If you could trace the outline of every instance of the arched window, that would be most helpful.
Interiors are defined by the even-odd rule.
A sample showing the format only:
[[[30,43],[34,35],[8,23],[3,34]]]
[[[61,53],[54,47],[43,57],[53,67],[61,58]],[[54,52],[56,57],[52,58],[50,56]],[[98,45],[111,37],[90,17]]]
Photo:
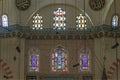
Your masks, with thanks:
[[[119,19],[118,15],[114,15],[112,18],[112,24],[113,28],[117,27],[118,25]]]
[[[53,50],[52,53],[52,71],[55,72],[64,72],[68,71],[68,52],[64,50],[61,46],[59,46]]]
[[[80,52],[80,71],[90,71],[90,50],[88,49],[81,49]]]
[[[85,16],[84,16],[81,14],[76,17],[76,22],[77,26],[76,24],[77,30],[80,29],[84,29],[82,28],[87,29],[86,20]]]
[[[39,51],[36,49],[34,48],[30,50],[29,53],[29,72],[39,72]]]
[[[43,27],[43,23],[42,16],[39,16],[39,14],[35,14],[37,15],[33,16],[33,26],[32,28],[33,30],[36,29],[34,30],[43,29],[42,25]]]
[[[64,10],[60,8],[58,8],[58,9],[54,11],[54,19],[53,17],[54,23],[53,24],[54,28],[52,29],[59,30],[65,30],[66,22],[65,24],[66,17],[65,16],[66,14]]]
[[[8,27],[8,16],[5,14],[3,14],[2,17],[2,26],[4,27]]]

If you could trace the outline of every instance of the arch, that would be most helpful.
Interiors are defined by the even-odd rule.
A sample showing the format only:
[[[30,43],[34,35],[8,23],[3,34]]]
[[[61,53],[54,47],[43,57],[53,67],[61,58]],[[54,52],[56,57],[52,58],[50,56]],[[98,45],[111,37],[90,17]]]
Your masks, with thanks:
[[[2,26],[4,27],[8,27],[8,15],[7,14],[3,14],[2,17]]]
[[[52,72],[68,72],[68,52],[69,51],[65,50],[65,48],[61,46],[59,46],[55,47],[53,50],[52,48],[51,57],[51,68]]]
[[[11,71],[9,66],[8,66],[6,62],[5,63],[3,59],[0,59],[0,65],[5,72],[5,74],[8,79],[9,80],[9,79],[13,79],[12,71]]]
[[[40,5],[41,6],[32,13],[31,14],[26,22],[25,25],[28,26],[28,24],[30,23],[30,21],[32,19],[33,15],[35,15],[38,12],[40,11],[46,7],[53,6],[53,7],[57,5],[64,5],[64,6],[72,7],[81,12],[81,13],[84,13],[84,10],[79,7],[79,6],[77,6],[75,4],[73,4],[74,3],[73,0],[72,1],[71,3],[67,3],[65,4],[65,3],[57,3],[55,4],[55,3],[50,3],[50,2],[43,3],[42,5]],[[85,14],[87,19],[90,21],[91,25],[94,25],[93,21],[92,21],[92,19],[90,18],[89,14],[86,11]],[[42,5],[44,5],[42,6]],[[46,5],[45,5],[46,4]]]
[[[79,14],[76,18],[76,22],[77,26],[76,24],[77,30],[79,29],[83,29],[83,28],[87,29],[86,21],[86,17],[82,14]]]
[[[120,14],[116,13],[112,15],[111,24],[113,28],[117,28],[115,27],[119,26],[119,15]]]
[[[43,24],[42,16],[41,16],[38,14],[37,14],[33,16],[33,22],[32,20],[33,24],[32,29],[35,30],[33,29],[40,30],[38,29],[43,29],[42,26],[43,26],[42,22]]]
[[[79,52],[79,62],[80,60],[79,65],[80,63],[80,68],[79,68],[81,72],[87,71],[87,72],[91,71],[91,53],[90,49],[86,47],[87,48],[81,48]]]
[[[108,80],[113,80],[113,75],[117,67],[117,63],[118,64],[120,65],[120,59],[118,59],[117,62],[113,62],[109,68],[107,72]]]
[[[65,23],[66,19],[66,15],[65,17],[66,13],[65,10],[64,10],[61,8],[57,8],[56,11],[55,9],[53,13],[54,17],[53,16],[54,23],[53,24],[54,28],[53,29],[61,30],[65,30],[66,22]]]
[[[29,67],[28,65],[28,72],[39,72],[39,61],[40,63],[39,58],[39,49],[38,49],[34,47],[30,49],[29,48],[28,54],[29,52],[28,56],[29,56],[28,63]]]

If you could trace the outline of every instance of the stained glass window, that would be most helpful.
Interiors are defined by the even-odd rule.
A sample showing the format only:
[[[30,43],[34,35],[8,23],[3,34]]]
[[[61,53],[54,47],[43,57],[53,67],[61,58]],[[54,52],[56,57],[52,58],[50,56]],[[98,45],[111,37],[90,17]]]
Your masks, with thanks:
[[[114,15],[112,18],[112,24],[113,28],[117,27],[118,25],[118,21],[119,23],[118,19],[119,19],[117,15]]]
[[[57,46],[57,48],[53,50],[52,55],[52,71],[55,72],[64,72],[68,71],[68,54],[63,48],[59,46],[58,48]]]
[[[38,72],[39,70],[39,57],[38,50],[36,49],[32,49],[30,50],[29,63],[29,72]]]
[[[86,17],[81,14],[77,16],[76,19],[76,24],[77,30],[80,29],[87,29],[86,21]]]
[[[8,27],[8,16],[4,14],[2,16],[2,26],[4,27]]]
[[[84,50],[86,49],[81,49],[80,52],[80,71],[90,71],[90,50],[88,49]]]
[[[54,28],[52,29],[59,30],[65,30],[66,22],[65,24],[66,17],[65,16],[66,14],[64,10],[60,8],[59,8],[55,10],[53,14],[54,14],[54,19],[53,17],[54,23],[53,24]]]
[[[37,15],[33,16],[33,25],[32,29],[34,30],[43,29],[43,23],[42,16],[39,16],[39,14],[35,14]]]

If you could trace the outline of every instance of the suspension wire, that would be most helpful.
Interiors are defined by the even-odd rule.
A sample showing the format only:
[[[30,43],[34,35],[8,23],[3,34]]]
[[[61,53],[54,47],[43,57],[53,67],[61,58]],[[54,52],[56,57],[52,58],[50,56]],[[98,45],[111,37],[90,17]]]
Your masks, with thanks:
[[[118,69],[118,63],[117,64],[116,69],[116,80],[120,80],[119,79],[118,76],[119,78],[118,74],[119,76]],[[116,51],[115,49],[116,55],[116,63],[117,61],[118,62],[118,48],[116,46]],[[117,31],[115,31],[115,44],[117,45],[118,44],[117,37]],[[116,0],[114,0],[114,10],[116,16]]]
[[[1,14],[3,17],[3,11],[4,7],[3,6],[3,0],[1,0],[2,6],[1,4],[2,8],[2,12],[1,10],[2,14]],[[1,19],[1,23],[2,22],[1,24],[3,28],[3,19]]]
[[[2,4],[2,16],[3,14],[3,8],[4,10],[3,5],[3,0],[1,0]]]
[[[1,5],[2,9],[1,12],[1,16],[3,13],[3,0],[1,0]],[[0,60],[2,60],[1,57],[2,59],[1,55],[1,51],[0,54]],[[0,44],[1,44],[1,40],[2,41],[0,38]],[[2,73],[3,74],[1,69],[0,73]],[[1,48],[1,47],[0,45],[0,50]],[[2,23],[2,18],[1,21]],[[1,25],[2,27],[2,24]]]
[[[76,27],[76,23],[77,11],[77,0],[75,0],[75,7],[76,5],[75,12],[75,25]]]
[[[119,80],[118,76],[119,78],[118,73],[118,48],[116,46],[116,60],[117,64],[116,69],[116,75],[117,79],[115,80]],[[116,30],[115,41],[115,45],[119,44],[118,43],[117,38],[117,32]]]
[[[84,27],[83,28],[84,32],[83,36],[84,34],[84,43],[85,55],[86,53],[86,36],[85,23],[85,16],[86,18],[85,13],[85,0],[83,0],[83,5],[84,15],[83,13],[84,19]]]
[[[116,15],[116,0],[114,0],[114,11]]]
[[[65,18],[66,16],[65,23],[66,25],[66,19],[67,19],[66,14],[67,11],[66,10],[67,10],[66,5],[66,0],[65,0]],[[66,30],[67,26],[67,24],[65,27]]]

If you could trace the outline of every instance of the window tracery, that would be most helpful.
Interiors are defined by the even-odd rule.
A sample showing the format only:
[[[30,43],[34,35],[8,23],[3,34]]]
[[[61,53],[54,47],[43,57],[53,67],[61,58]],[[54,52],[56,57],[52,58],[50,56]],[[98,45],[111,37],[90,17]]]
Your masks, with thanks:
[[[35,14],[37,15],[33,16],[33,25],[32,29],[34,30],[43,29],[43,23],[42,16],[39,15],[39,14]]]
[[[66,16],[65,18],[66,13],[63,9],[59,8],[56,10],[55,10],[53,14],[54,14],[54,19],[53,17],[54,23],[53,24],[54,28],[52,29],[59,30],[65,30],[66,26],[65,28],[66,24],[65,20],[66,22]]]
[[[90,63],[91,65],[90,60],[90,50],[86,48],[87,49],[81,49],[80,52],[80,71],[90,71]]]
[[[2,26],[4,27],[8,27],[8,16],[5,14],[3,14],[2,17]]]
[[[77,30],[80,29],[87,29],[86,21],[86,17],[81,14],[77,16],[76,19],[76,24]]]
[[[38,55],[39,51],[36,49],[34,48],[30,50],[29,53],[29,72],[39,72],[39,53]]]
[[[68,71],[68,54],[63,48],[59,46],[60,47],[55,48],[52,53],[52,71],[55,72],[64,72]]]
[[[118,15],[114,15],[112,18],[112,24],[113,28],[117,26],[118,26],[119,22],[118,24],[119,20],[119,19]]]

